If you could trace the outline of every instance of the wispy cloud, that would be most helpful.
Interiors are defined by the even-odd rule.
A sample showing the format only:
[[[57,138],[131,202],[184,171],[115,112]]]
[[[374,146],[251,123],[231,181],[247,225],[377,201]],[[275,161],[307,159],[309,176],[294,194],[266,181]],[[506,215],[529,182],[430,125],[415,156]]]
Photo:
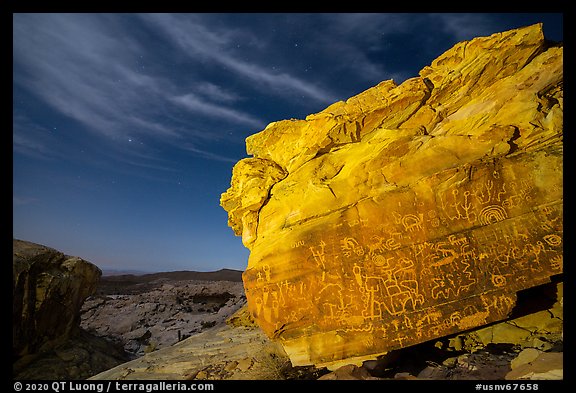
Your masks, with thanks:
[[[328,25],[330,35],[336,34],[343,40],[351,42],[356,42],[361,41],[370,47],[364,48],[369,50],[384,43],[382,38],[392,34],[402,33],[408,31],[421,18],[420,14],[375,13],[336,13],[334,14],[326,14],[323,16]]]
[[[231,163],[235,164],[238,160],[237,158],[233,158],[200,149],[196,147],[191,144],[186,144],[183,148],[188,151],[207,159]]]
[[[24,116],[20,115],[13,116],[13,149],[14,153],[22,154],[35,159],[47,160],[54,159],[56,156],[54,150],[49,147],[50,146],[51,130],[38,124],[33,122]]]
[[[171,40],[191,57],[203,59],[217,64],[268,89],[270,94],[285,94],[303,96],[324,103],[331,103],[338,99],[335,94],[317,86],[311,81],[302,79],[284,72],[277,72],[259,64],[243,60],[231,47],[231,37],[235,36],[228,30],[205,25],[201,19],[193,15],[155,14],[141,15],[145,20],[154,24],[162,29]]]
[[[170,69],[161,65],[146,68],[145,59],[149,53],[146,42],[130,29],[135,24],[122,24],[124,15],[112,14],[14,14],[14,81],[16,85],[35,95],[60,113],[82,124],[95,135],[110,140],[125,140],[130,137],[141,136],[177,147],[184,139],[192,137],[207,141],[217,141],[220,137],[217,128],[190,131],[200,127],[190,127],[188,114],[192,111],[196,117],[237,122],[244,126],[262,127],[264,123],[252,115],[232,106],[239,100],[238,96],[210,82],[203,82],[197,86],[197,95],[185,95],[179,80]],[[16,133],[14,148],[20,152],[45,154],[49,151],[41,144],[21,133]]]
[[[125,48],[137,48],[137,43],[126,46],[115,40],[105,17],[79,14],[27,14],[14,16],[14,44],[15,82],[37,95],[53,108],[87,126],[93,131],[107,137],[117,136],[129,124],[141,132],[150,131],[141,124],[135,125],[126,120],[130,114],[140,112],[142,105],[154,103],[155,97],[146,93],[152,89],[148,86],[150,82],[138,78],[134,75],[127,75],[126,68],[121,64],[129,63],[135,54]]]
[[[241,99],[243,98],[236,93],[225,89],[220,86],[210,82],[205,81],[197,84],[195,88],[196,88],[197,93],[213,101],[219,102],[232,103],[243,100]]]
[[[191,111],[204,114],[210,116],[216,117],[237,123],[244,124],[257,128],[263,128],[266,124],[258,119],[250,115],[240,111],[215,104],[206,101],[197,96],[192,93],[181,96],[173,97],[172,101]]]
[[[429,14],[430,19],[435,21],[445,32],[453,36],[458,41],[469,40],[476,37],[487,35],[493,33],[490,19],[485,17],[483,14],[465,13],[444,13],[442,14]]]
[[[13,132],[13,151],[17,153],[23,154],[36,159],[49,159],[53,158],[50,150],[45,145],[41,143],[36,139],[26,136],[19,132]]]
[[[39,199],[31,197],[27,197],[17,196],[13,195],[13,206],[24,206],[36,203],[40,200]]]

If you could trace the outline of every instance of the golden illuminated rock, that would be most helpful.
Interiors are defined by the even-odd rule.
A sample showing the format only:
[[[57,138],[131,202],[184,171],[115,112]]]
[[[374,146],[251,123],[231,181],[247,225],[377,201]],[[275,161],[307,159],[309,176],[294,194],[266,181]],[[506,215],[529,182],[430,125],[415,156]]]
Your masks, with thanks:
[[[234,168],[230,189],[222,195],[221,204],[229,212],[229,224],[251,252],[243,278],[250,312],[267,335],[280,341],[294,365],[338,365],[372,359],[385,352],[504,319],[514,307],[517,291],[548,282],[552,275],[562,274],[563,213],[563,50],[561,45],[551,45],[544,40],[541,23],[457,44],[420,71],[420,75],[399,85],[387,80],[344,102],[338,102],[304,120],[285,120],[269,124],[263,131],[247,138],[247,152],[254,157],[240,161]]]

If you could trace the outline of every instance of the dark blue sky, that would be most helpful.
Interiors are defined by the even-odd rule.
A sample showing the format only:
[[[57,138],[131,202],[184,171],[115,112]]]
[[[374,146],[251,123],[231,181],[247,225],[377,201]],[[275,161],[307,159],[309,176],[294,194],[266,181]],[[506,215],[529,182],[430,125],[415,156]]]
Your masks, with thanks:
[[[41,14],[17,13],[13,15],[13,237],[46,245],[88,260],[105,269],[128,269],[145,271],[245,269],[249,253],[227,225],[227,214],[219,205],[220,196],[229,186],[233,164],[246,156],[244,138],[265,128],[268,123],[319,112],[335,101],[347,99],[384,80],[393,79],[398,83],[417,75],[418,71],[457,42],[543,21],[546,39],[563,41],[563,14],[423,14],[282,13],[162,14],[99,13]]]

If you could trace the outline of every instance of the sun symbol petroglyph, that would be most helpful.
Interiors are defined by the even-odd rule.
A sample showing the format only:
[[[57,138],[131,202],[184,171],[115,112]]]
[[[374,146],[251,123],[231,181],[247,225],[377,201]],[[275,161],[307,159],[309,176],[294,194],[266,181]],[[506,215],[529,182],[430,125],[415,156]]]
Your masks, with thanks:
[[[508,218],[507,212],[502,206],[496,205],[490,205],[483,208],[480,213],[479,216],[480,223],[483,225],[490,225],[504,220]]]

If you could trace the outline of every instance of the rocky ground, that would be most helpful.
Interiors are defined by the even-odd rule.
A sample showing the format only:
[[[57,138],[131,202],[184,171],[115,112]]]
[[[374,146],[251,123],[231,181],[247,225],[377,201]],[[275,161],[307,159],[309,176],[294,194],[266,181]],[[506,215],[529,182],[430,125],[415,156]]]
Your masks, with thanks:
[[[13,379],[18,380],[82,380],[96,374],[124,363],[130,361],[130,356],[120,347],[103,338],[94,336],[81,329],[77,329],[65,342],[53,349],[19,359],[13,366]]]
[[[103,277],[96,294],[86,300],[81,310],[81,327],[95,336],[103,337],[123,347],[132,359],[139,357],[146,353],[170,346],[195,334],[220,325],[246,302],[242,284],[239,280],[240,272],[234,276],[223,276],[234,281],[181,280],[186,276],[185,271],[178,275],[162,274],[141,276]]]
[[[360,366],[352,365],[343,366],[332,372],[323,375],[318,379],[355,380],[398,379],[441,380],[514,380],[521,379],[554,380],[563,379],[563,348],[561,343],[546,351],[533,348],[523,348],[519,345],[503,344],[490,345],[483,349],[475,352],[442,350],[434,351],[432,343],[426,343],[402,351],[401,355],[394,361],[384,358],[377,361],[369,361]]]

